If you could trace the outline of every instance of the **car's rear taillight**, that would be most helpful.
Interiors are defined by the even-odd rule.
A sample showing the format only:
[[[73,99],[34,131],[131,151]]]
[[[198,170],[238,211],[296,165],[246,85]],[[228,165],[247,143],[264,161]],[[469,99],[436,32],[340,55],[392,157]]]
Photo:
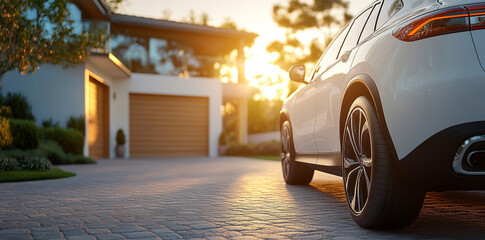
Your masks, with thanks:
[[[467,10],[463,7],[448,9],[447,10],[434,12],[430,14],[425,15],[414,21],[405,25],[404,27],[399,28],[393,32],[393,36],[404,41],[414,41],[434,36],[470,30],[469,21],[469,15]]]
[[[474,5],[466,6],[469,12],[470,18],[470,24],[471,30],[485,29],[485,7],[484,3],[479,5]]]
[[[414,41],[430,37],[451,33],[481,29],[485,29],[485,4],[476,4],[474,5],[469,5],[450,9],[440,10],[424,15],[400,28],[396,29],[393,33],[394,37],[400,40],[407,41]]]

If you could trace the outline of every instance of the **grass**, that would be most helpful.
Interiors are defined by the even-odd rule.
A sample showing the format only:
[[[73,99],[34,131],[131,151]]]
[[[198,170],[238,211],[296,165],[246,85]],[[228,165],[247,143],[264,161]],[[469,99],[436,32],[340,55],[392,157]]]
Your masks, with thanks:
[[[247,157],[257,159],[265,160],[280,161],[280,156],[245,156]]]
[[[0,172],[0,183],[3,182],[15,182],[26,181],[39,180],[54,179],[71,177],[76,175],[75,173],[69,172],[64,171],[58,168],[55,168],[49,171],[40,172],[36,171],[16,171]]]

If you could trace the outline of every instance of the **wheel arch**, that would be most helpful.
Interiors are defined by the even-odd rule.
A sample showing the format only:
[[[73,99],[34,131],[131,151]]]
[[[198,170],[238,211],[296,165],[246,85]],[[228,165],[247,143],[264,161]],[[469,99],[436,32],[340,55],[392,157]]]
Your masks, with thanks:
[[[340,111],[339,132],[340,141],[342,141],[342,135],[345,124],[346,117],[349,110],[354,100],[361,96],[366,97],[371,103],[377,115],[379,123],[381,124],[387,141],[391,149],[389,149],[394,159],[398,160],[396,151],[391,137],[387,126],[381,101],[377,86],[371,77],[366,74],[359,74],[352,78],[352,79],[347,86],[344,95]]]
[[[283,108],[280,112],[280,121],[279,123],[280,129],[282,125],[285,121],[289,121],[290,123],[290,127],[291,125],[291,123],[288,111],[287,109]]]

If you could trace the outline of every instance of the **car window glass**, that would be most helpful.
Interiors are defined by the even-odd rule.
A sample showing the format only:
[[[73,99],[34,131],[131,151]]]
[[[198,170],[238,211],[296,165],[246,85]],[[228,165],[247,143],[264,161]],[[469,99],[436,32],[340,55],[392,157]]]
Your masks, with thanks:
[[[329,66],[334,62],[336,61],[338,52],[340,49],[349,29],[349,25],[347,25],[329,45],[327,48],[325,52],[320,59],[314,72],[313,78],[325,70]]]
[[[379,3],[374,7],[370,16],[363,30],[359,40],[359,43],[366,39],[369,36],[374,32],[377,18],[380,8],[381,4]]]
[[[355,19],[345,40],[338,56],[339,57],[345,52],[350,50],[356,45],[365,24],[368,18],[372,8],[369,8]]]
[[[380,11],[380,13],[377,21],[376,28],[377,29],[379,28],[393,16],[403,7],[403,4],[401,0],[385,0]]]

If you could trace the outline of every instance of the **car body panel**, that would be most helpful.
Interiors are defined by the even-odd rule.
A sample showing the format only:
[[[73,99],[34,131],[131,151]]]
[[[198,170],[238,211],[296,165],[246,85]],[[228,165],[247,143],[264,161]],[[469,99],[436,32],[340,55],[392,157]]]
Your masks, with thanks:
[[[393,31],[418,16],[438,8],[475,3],[479,1],[444,1],[443,5],[435,1],[428,0],[414,1],[411,5],[409,0],[404,0],[404,8],[362,43],[356,46],[352,51],[352,55],[346,64],[338,63],[319,76],[314,81],[299,89],[285,101],[284,108],[292,119],[295,150],[299,154],[314,156],[337,155],[340,151],[340,123],[342,103],[346,99],[344,94],[354,78],[362,74],[369,77],[374,84],[380,97],[381,115],[385,121],[386,129],[397,158],[402,160],[426,140],[444,129],[465,123],[485,120],[485,104],[481,104],[485,87],[485,47],[478,43],[485,41],[485,30],[478,30],[470,32],[462,32],[432,37],[412,42],[405,42],[398,40],[391,35]],[[335,164],[321,156],[322,161],[317,161],[318,165]],[[312,159],[304,162],[314,163]]]
[[[482,68],[485,72],[485,29],[481,29],[483,30],[475,30],[471,32],[475,48],[481,64],[482,66]]]
[[[449,127],[463,123],[477,121],[485,119],[485,104],[480,104],[483,100],[483,89],[485,89],[485,75],[478,60],[471,38],[470,31],[434,37],[413,42],[399,42],[387,58],[374,79],[381,95],[382,104],[390,135],[393,141],[398,158],[402,159],[421,143],[438,132]]]
[[[318,151],[314,140],[313,133],[314,128],[315,124],[316,102],[316,86],[312,81],[310,83],[301,88],[294,96],[294,116],[292,116],[293,123],[292,124],[293,135],[294,141],[295,151],[299,153],[317,153]]]
[[[327,153],[340,151],[339,123],[341,103],[346,84],[347,74],[351,66],[353,58],[358,50],[358,46],[351,51],[349,59],[345,62],[339,60],[330,68],[319,76],[315,81],[317,85],[317,109],[314,133],[315,141],[319,152]]]

